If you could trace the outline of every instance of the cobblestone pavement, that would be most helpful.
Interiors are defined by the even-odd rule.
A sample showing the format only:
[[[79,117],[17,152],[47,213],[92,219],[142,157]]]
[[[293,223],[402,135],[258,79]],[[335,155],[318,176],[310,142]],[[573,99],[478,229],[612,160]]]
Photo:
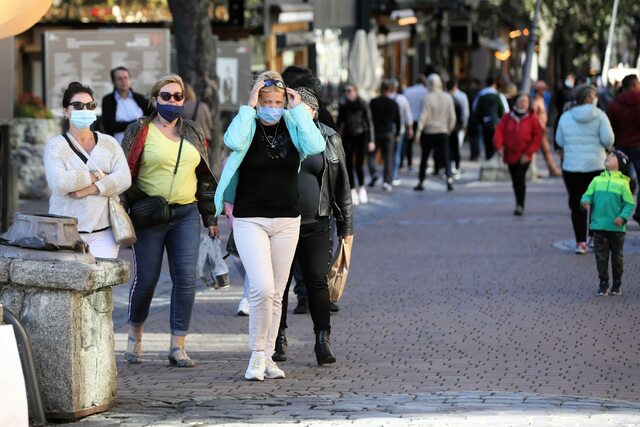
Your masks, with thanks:
[[[562,179],[543,179],[528,186],[526,215],[521,218],[512,216],[514,204],[510,183],[476,183],[477,170],[470,163],[453,193],[447,193],[441,180],[431,179],[424,193],[413,193],[414,177],[408,178],[389,195],[373,188],[370,203],[356,208],[356,234],[349,282],[338,313],[332,317],[332,345],[339,361],[333,366],[317,367],[313,354],[312,324],[308,315],[289,315],[289,361],[280,363],[288,378],[249,383],[242,378],[248,359],[247,318],[234,316],[242,286],[234,270],[231,289],[217,291],[201,287],[197,296],[187,349],[198,365],[193,369],[169,368],[166,357],[168,346],[168,276],[164,274],[151,315],[145,327],[143,365],[129,365],[121,358],[126,339],[126,284],[114,290],[119,403],[113,410],[78,421],[89,426],[128,425],[317,425],[406,426],[510,425],[567,426],[640,425],[640,315],[637,308],[640,301],[640,255],[635,250],[625,254],[625,272],[621,297],[596,297],[597,277],[593,255],[580,256],[556,247],[573,236]],[[628,241],[640,239],[638,224],[629,225]]]

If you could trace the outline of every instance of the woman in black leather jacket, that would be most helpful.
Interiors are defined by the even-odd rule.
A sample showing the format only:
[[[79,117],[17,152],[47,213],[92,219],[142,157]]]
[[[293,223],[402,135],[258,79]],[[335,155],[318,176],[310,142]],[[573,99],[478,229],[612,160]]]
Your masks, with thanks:
[[[326,148],[324,152],[306,158],[302,163],[298,178],[299,196],[301,211],[301,228],[295,258],[299,262],[307,293],[309,309],[313,321],[316,340],[314,348],[318,364],[334,363],[336,359],[330,347],[330,305],[327,281],[331,249],[331,242],[329,216],[333,215],[336,220],[338,238],[348,240],[353,239],[352,202],[344,151],[339,134],[329,127],[315,121],[326,141]],[[283,298],[281,320],[273,361],[286,361],[286,323],[287,297],[291,278],[291,274]],[[312,115],[316,120],[319,103],[312,90],[302,87],[294,89],[301,95],[302,101]]]

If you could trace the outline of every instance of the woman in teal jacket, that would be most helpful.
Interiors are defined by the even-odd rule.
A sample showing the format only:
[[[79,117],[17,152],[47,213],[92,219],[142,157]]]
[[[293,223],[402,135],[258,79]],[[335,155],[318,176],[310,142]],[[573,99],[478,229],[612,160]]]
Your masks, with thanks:
[[[214,198],[218,215],[222,212],[224,201],[233,204],[234,225],[233,229],[236,246],[248,277],[250,310],[249,327],[249,344],[252,354],[245,376],[249,380],[262,380],[266,378],[284,378],[285,374],[271,359],[279,326],[282,298],[298,240],[300,225],[300,210],[298,198],[298,172],[302,161],[307,156],[320,153],[325,150],[325,140],[301,102],[300,94],[286,86],[278,73],[268,70],[257,77],[249,97],[249,105],[241,107],[224,136],[225,145],[232,151],[223,170]],[[288,100],[288,109],[284,108]]]
[[[587,213],[581,209],[580,200],[592,180],[602,172],[607,150],[613,146],[615,137],[609,120],[604,112],[597,108],[598,95],[595,86],[585,85],[576,89],[576,106],[565,112],[561,116],[556,134],[555,142],[563,150],[562,161],[563,178],[569,197],[569,206],[571,211],[572,223],[576,240],[576,254],[587,254]]]

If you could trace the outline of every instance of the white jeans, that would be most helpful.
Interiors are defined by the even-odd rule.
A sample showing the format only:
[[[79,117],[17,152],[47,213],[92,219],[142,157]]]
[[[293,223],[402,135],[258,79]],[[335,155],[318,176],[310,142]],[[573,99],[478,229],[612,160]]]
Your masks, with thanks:
[[[234,236],[239,255],[245,268],[249,283],[250,316],[249,321],[249,346],[251,351],[264,351],[269,356],[274,349],[280,320],[283,294],[290,271],[298,240],[300,227],[300,217],[294,218],[264,218],[260,217],[244,218],[235,217],[233,225]]]
[[[111,229],[101,231],[92,233],[84,233],[80,234],[81,238],[89,245],[89,251],[94,257],[105,258],[118,258],[119,247],[114,238]]]

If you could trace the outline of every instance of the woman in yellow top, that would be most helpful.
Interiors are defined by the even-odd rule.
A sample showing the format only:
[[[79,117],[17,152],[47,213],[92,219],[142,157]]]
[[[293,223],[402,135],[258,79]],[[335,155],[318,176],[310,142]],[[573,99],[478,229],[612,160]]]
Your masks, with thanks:
[[[189,358],[185,350],[185,337],[188,332],[195,295],[196,266],[201,228],[199,214],[211,237],[218,237],[217,223],[213,201],[216,184],[209,163],[203,132],[195,122],[180,117],[184,102],[184,83],[178,75],[172,74],[160,79],[151,89],[150,98],[156,112],[130,125],[125,132],[122,145],[131,171],[133,182],[131,188],[125,194],[127,204],[131,207],[138,240],[134,246],[134,276],[129,295],[129,320],[130,328],[125,359],[130,363],[141,363],[143,327],[162,267],[163,253],[166,247],[173,286],[171,294],[170,317],[171,338],[168,358],[171,364],[180,367],[193,367],[196,363]],[[170,215],[158,218],[159,208],[147,209],[151,213],[148,218],[135,217],[136,209],[152,200],[159,200],[153,196],[160,196],[166,201]]]

